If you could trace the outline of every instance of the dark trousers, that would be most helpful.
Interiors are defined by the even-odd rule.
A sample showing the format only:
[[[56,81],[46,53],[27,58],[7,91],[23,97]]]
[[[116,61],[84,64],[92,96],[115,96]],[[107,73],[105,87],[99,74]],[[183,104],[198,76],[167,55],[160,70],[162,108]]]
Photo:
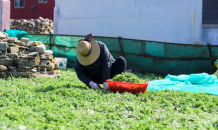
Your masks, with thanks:
[[[120,55],[112,65],[110,77],[111,79],[116,75],[123,73],[121,72],[126,72],[127,66],[127,64],[125,58],[121,56]]]
[[[110,77],[111,80],[115,75],[120,74],[123,72],[125,72],[127,68],[127,64],[125,58],[121,56],[120,55],[112,65]],[[96,83],[101,84],[103,83],[103,79],[101,78],[96,77],[91,75],[92,74],[87,74],[86,76],[92,80],[92,81]]]

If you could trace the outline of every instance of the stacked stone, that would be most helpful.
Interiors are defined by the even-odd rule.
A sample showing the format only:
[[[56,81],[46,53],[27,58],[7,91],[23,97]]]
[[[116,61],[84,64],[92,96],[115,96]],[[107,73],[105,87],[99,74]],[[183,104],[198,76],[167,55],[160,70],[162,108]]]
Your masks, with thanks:
[[[55,60],[53,56],[53,52],[50,50],[46,50],[46,49],[45,45],[38,41],[31,41],[30,42],[28,38],[22,38],[20,42],[17,38],[13,37],[7,37],[7,36],[4,38],[0,37],[1,41],[0,42],[0,78],[6,78],[10,76],[17,78],[20,77],[36,77],[42,75],[51,75],[56,76],[54,75],[59,75],[59,67]]]
[[[53,33],[53,24],[52,20],[45,18],[47,19],[43,19],[42,17],[39,17],[39,19],[34,19],[36,20],[32,19],[26,20],[27,19],[22,19],[14,20],[16,19],[11,19],[11,24],[10,28],[13,29],[19,30],[23,30],[29,33],[30,34],[49,34],[50,32]]]

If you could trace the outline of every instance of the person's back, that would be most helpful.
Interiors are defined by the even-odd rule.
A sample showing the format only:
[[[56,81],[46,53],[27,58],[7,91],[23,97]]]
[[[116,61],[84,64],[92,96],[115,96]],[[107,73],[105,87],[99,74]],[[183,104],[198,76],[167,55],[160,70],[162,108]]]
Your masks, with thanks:
[[[89,38],[86,37],[85,39],[89,39],[88,41],[83,40],[79,40],[79,42],[77,46],[77,62],[75,68],[78,78],[88,86],[92,88],[98,88],[99,85],[95,84],[97,83],[102,84],[100,83],[104,83],[104,88],[106,87],[108,88],[106,81],[116,75],[126,71],[126,62],[124,58],[122,57],[118,57],[116,61],[115,61],[113,57],[104,43],[99,41],[97,43],[96,41],[92,39],[92,35],[91,34],[91,39],[89,34]]]
[[[77,59],[77,62],[75,68],[75,70],[78,74],[79,70],[78,72],[78,67],[80,67],[80,66],[85,70],[87,74],[92,74],[90,75],[95,76],[101,79],[102,79],[101,81],[103,81],[102,69],[102,66],[105,61],[107,62],[107,65],[111,66],[115,61],[113,57],[108,50],[106,46],[103,42],[97,41],[98,45],[99,43],[100,51],[100,55],[98,59],[93,63],[91,65],[85,66],[81,65]]]

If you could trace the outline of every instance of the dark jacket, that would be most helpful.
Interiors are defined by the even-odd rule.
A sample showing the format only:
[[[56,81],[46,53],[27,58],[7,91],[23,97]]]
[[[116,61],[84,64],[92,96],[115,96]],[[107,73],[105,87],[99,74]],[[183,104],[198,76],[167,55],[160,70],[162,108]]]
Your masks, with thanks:
[[[88,66],[84,66],[79,63],[78,60],[75,66],[75,70],[77,74],[77,77],[88,86],[91,79],[86,76],[87,72],[88,73],[92,75],[101,79],[102,79],[102,83],[108,79],[110,78],[111,67],[112,65],[115,61],[113,57],[110,53],[108,49],[104,43],[99,41],[97,41],[100,47],[100,55],[98,59],[92,64]]]

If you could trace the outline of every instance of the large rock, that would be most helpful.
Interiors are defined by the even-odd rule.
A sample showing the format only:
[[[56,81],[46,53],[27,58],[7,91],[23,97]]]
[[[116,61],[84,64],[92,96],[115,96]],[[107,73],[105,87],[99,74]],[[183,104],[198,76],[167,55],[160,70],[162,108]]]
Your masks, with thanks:
[[[35,46],[42,45],[42,42],[38,41],[33,41],[32,45]]]
[[[59,69],[59,65],[57,63],[53,64],[55,65],[55,68],[53,69],[58,70]]]
[[[47,50],[46,49],[45,54],[48,54],[53,55],[53,51],[51,50]]]
[[[41,60],[41,61],[40,65],[45,66],[47,66],[50,62],[50,60]]]
[[[0,37],[1,39],[9,37],[8,36],[8,34],[3,32],[0,32]]]
[[[10,66],[14,66],[14,59],[10,58],[3,58],[1,59],[0,60],[0,65]]]
[[[43,54],[41,55],[40,56],[41,60],[52,60],[53,59],[53,55],[47,54]]]
[[[16,53],[8,53],[8,56],[13,59],[16,58],[18,58],[18,54]]]
[[[7,72],[0,72],[0,78],[6,79],[8,77]]]
[[[37,69],[33,68],[29,68],[25,69],[21,68],[20,67],[19,72],[33,72],[33,73],[37,72]]]
[[[15,66],[8,66],[8,70],[14,72],[18,71],[17,70],[17,67]]]
[[[54,59],[51,60],[52,63],[56,63],[56,60]]]
[[[18,58],[14,59],[15,64],[18,65],[31,66],[36,66],[40,64],[40,58],[36,57],[34,58]]]
[[[16,65],[28,65],[28,60],[30,59],[19,58],[18,58],[14,59],[15,66]]]
[[[10,46],[8,52],[11,53],[18,53],[19,51],[19,47],[17,46]]]
[[[2,65],[0,65],[0,72],[4,72],[8,70],[6,66]]]
[[[38,57],[39,55],[39,53],[37,52],[31,52],[27,55],[34,57]]]
[[[32,66],[36,66],[40,64],[40,58],[36,57],[34,59],[30,59],[29,61],[29,65]]]
[[[14,43],[18,40],[17,37],[9,37],[2,40],[5,42],[12,43]]]
[[[0,59],[4,59],[8,57],[7,56],[6,54],[1,54],[0,57]]]
[[[16,46],[16,44],[12,43],[7,43],[7,45],[12,46]]]
[[[9,40],[6,42],[11,43],[16,43],[16,40]]]
[[[36,52],[36,46],[31,46],[29,50],[31,52]]]
[[[20,46],[25,46],[26,44],[25,43],[21,41],[17,41],[16,44]]]
[[[31,67],[32,66],[24,65],[18,65],[18,69],[30,69]]]
[[[52,71],[50,70],[54,70],[55,66],[51,61],[47,66],[47,70]]]
[[[20,72],[8,72],[8,74],[6,75],[17,78],[21,77]]]
[[[23,42],[27,45],[25,46],[29,46],[29,38],[23,38],[22,36],[21,41]]]
[[[7,42],[0,42],[0,51],[7,51]]]
[[[36,52],[41,53],[39,54],[44,54],[46,49],[45,45],[43,44],[41,45],[35,46],[36,48]]]

